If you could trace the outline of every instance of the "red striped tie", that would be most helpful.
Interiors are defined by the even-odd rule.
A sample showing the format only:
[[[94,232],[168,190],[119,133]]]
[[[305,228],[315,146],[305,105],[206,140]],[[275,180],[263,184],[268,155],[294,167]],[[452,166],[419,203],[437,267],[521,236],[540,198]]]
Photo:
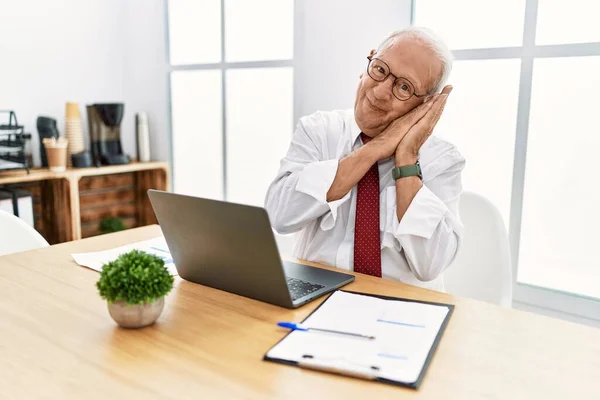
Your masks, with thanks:
[[[380,207],[378,166],[376,162],[358,183],[357,192],[356,213],[354,239],[354,271],[374,276],[381,277],[380,221]],[[365,145],[371,138],[361,132],[361,139]]]

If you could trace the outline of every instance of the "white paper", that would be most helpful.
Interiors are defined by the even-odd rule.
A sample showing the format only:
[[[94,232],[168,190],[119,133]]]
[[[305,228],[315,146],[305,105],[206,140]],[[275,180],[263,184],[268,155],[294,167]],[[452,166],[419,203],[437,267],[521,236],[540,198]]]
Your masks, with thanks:
[[[6,169],[19,168],[23,168],[24,164],[0,159],[0,170]]]
[[[19,217],[32,227],[34,227],[34,217],[32,197],[30,196],[23,197],[18,197],[18,205]]]
[[[329,299],[301,325],[309,327],[343,331],[375,336],[375,340],[326,333],[315,331],[294,331],[267,353],[268,357],[292,361],[301,362],[306,359],[303,355],[311,355],[310,362],[354,370],[365,370],[374,371],[375,376],[405,383],[414,383],[418,378],[441,326],[448,312],[448,307],[405,301],[390,300],[339,291],[331,295]]]
[[[103,251],[95,252],[71,254],[77,264],[100,272],[103,265],[118,258],[118,256],[132,250],[140,250],[157,256],[163,259],[165,266],[171,275],[177,275],[177,271],[174,264],[166,242],[163,236],[161,236],[150,240],[139,242],[124,246]]]

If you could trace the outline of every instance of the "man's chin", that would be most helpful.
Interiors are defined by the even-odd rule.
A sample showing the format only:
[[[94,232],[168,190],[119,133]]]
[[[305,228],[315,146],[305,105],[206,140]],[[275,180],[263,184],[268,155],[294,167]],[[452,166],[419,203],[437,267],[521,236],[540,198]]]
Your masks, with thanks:
[[[387,122],[382,116],[369,113],[360,112],[356,114],[355,113],[355,117],[357,124],[362,131],[366,133],[371,132],[379,132],[389,125],[390,122]]]

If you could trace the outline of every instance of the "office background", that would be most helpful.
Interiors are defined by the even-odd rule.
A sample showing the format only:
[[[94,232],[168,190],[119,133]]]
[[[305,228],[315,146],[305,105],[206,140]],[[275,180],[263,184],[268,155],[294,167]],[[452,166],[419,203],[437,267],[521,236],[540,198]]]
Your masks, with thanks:
[[[600,264],[596,255],[596,228],[600,223],[596,207],[600,199],[596,184],[596,152],[600,141],[596,93],[600,91],[600,31],[594,18],[600,11],[597,1],[513,0],[509,1],[377,0],[364,1],[320,0],[53,0],[2,0],[1,49],[5,55],[0,76],[0,108],[16,109],[24,125],[33,127],[39,114],[62,115],[65,102],[124,101],[127,111],[122,125],[125,151],[134,152],[134,112],[147,111],[150,120],[151,150],[154,159],[171,161],[174,191],[259,205],[289,142],[297,118],[315,111],[352,107],[358,76],[366,65],[366,55],[388,32],[415,23],[436,29],[455,51],[456,60],[451,82],[456,88],[436,132],[458,145],[468,161],[464,176],[464,188],[485,195],[499,208],[509,232],[516,283],[513,302],[516,307],[600,326]]]

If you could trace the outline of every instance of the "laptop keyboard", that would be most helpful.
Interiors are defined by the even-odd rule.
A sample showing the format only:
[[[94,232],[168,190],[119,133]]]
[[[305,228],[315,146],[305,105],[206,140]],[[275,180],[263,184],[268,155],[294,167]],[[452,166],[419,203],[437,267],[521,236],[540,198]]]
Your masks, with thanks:
[[[308,282],[295,278],[287,277],[287,284],[293,301],[294,300],[303,297],[325,287],[325,286]]]

